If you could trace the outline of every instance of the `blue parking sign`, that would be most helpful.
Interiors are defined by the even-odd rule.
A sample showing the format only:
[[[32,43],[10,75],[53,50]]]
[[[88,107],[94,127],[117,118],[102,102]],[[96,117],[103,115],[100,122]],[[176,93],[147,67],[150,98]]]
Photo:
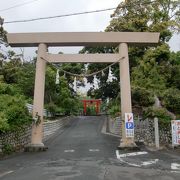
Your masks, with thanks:
[[[134,123],[132,122],[126,122],[126,129],[134,129]]]

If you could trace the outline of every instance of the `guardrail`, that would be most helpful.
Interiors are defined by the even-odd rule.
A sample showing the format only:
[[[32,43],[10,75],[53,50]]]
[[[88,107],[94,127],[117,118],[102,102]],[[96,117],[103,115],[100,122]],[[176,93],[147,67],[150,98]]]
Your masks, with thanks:
[[[52,117],[51,113],[45,109],[43,111],[43,116],[46,117]],[[29,112],[32,113],[33,109],[33,105],[28,103],[26,103],[26,107],[27,107]]]

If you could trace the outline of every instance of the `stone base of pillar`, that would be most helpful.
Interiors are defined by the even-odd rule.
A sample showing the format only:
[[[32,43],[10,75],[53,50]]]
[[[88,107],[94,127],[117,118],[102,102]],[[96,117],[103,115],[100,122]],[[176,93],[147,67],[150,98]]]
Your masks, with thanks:
[[[24,152],[40,152],[45,151],[49,148],[46,146],[45,147],[43,143],[39,144],[28,144],[26,147],[25,145]]]
[[[116,148],[119,150],[128,150],[126,151],[131,150],[129,151],[134,150],[140,150],[140,147],[136,145],[136,143],[135,142],[131,143],[127,143],[121,142],[119,146]]]

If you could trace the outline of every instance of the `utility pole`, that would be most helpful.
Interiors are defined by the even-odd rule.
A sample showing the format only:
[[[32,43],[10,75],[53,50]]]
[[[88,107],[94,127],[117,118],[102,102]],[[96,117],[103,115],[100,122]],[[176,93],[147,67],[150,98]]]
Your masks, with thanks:
[[[0,23],[1,27],[2,27],[4,23],[4,19],[3,18],[2,19],[0,15]]]

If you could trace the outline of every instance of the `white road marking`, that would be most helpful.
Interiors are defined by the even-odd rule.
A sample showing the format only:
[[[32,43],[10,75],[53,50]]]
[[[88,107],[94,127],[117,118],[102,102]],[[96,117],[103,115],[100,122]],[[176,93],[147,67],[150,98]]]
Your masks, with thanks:
[[[120,151],[116,150],[116,154],[117,158],[118,159],[122,162],[127,164],[131,166],[138,167],[146,166],[149,165],[157,163],[159,160],[160,159],[155,159],[150,161],[146,161],[142,162],[139,164],[130,163],[126,161],[123,159],[121,159],[126,157],[140,155],[147,154],[149,153],[144,151],[142,152],[129,153],[123,154],[119,154],[119,152]]]
[[[64,150],[65,153],[72,152],[76,151],[72,149],[70,150]]]
[[[143,166],[152,165],[150,164],[155,164],[160,160],[158,159],[154,159],[154,160],[142,162],[141,166],[142,165]]]
[[[99,149],[89,149],[90,152],[99,152]]]
[[[119,157],[124,158],[122,157],[127,157],[132,156],[141,155],[148,154],[148,152],[144,151],[140,152],[136,152],[132,153],[120,154],[119,153]]]
[[[0,173],[0,178],[9,174],[13,173],[15,171],[7,171],[5,172],[1,174]]]
[[[180,164],[176,163],[171,163],[171,169],[176,170],[180,170]]]
[[[140,167],[142,166],[136,164],[130,163],[125,161],[121,158],[118,150],[116,150],[116,154],[117,158],[118,159],[122,162],[127,164],[131,166]]]

